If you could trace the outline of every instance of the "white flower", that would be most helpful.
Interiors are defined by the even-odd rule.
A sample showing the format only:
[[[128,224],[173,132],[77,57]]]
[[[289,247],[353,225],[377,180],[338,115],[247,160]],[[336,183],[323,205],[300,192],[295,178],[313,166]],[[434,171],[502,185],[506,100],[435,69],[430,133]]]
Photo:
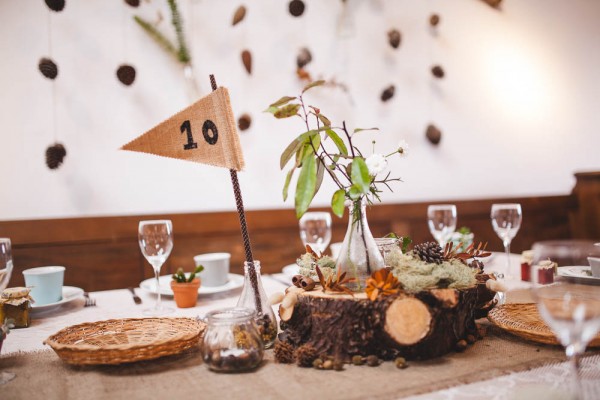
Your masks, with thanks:
[[[387,166],[387,161],[384,155],[375,153],[368,157],[365,161],[369,171],[370,176],[374,177],[379,173],[383,171]]]
[[[400,156],[407,156],[408,154],[410,149],[408,144],[405,140],[401,140],[399,143],[398,148],[398,150],[397,150]]]

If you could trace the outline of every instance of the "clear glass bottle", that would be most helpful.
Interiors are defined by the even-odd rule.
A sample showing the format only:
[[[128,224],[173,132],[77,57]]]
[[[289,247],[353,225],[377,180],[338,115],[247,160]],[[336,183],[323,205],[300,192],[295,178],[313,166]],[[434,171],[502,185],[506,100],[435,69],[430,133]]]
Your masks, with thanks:
[[[250,263],[246,261],[244,264],[244,271],[245,279],[241,295],[236,306],[254,310],[256,312],[255,321],[260,335],[266,348],[272,347],[277,336],[277,324],[275,316],[262,284],[260,270],[260,261],[254,261]]]
[[[374,239],[378,248],[384,259],[384,264],[388,266],[387,259],[390,252],[395,249],[399,247],[400,239],[391,237],[385,237],[383,238],[376,238]]]
[[[203,339],[202,352],[204,362],[209,369],[220,372],[239,372],[254,369],[261,363],[264,355],[264,346],[255,323],[256,313],[250,309],[238,307],[233,307],[213,311],[207,314],[206,318],[207,328]]]
[[[355,278],[355,282],[347,284],[347,287],[356,292],[364,291],[366,279],[375,271],[384,267],[384,260],[372,235],[369,228],[366,215],[366,200],[362,198],[348,204],[349,214],[349,222],[347,231],[336,264],[336,268],[347,273],[347,278]]]

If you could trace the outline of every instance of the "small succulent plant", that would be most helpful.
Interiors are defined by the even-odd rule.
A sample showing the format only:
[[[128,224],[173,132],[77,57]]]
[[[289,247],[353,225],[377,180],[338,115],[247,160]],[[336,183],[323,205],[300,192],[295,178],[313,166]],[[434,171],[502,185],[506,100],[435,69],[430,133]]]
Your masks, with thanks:
[[[182,268],[178,268],[175,274],[172,275],[172,279],[178,283],[189,283],[193,281],[198,273],[202,272],[205,268],[201,265],[198,265],[191,274],[187,278]]]

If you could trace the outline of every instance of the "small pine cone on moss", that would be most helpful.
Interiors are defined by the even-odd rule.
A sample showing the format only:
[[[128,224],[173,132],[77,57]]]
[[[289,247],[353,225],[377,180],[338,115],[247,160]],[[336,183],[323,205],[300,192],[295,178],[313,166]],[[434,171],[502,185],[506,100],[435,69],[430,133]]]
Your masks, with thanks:
[[[274,352],[276,362],[289,364],[294,362],[294,348],[290,343],[279,341],[275,341]]]
[[[46,149],[46,163],[49,169],[53,170],[58,168],[63,162],[64,158],[66,155],[66,150],[63,145],[59,143],[55,143],[54,145],[50,146]]]
[[[301,367],[311,367],[313,362],[318,356],[316,349],[310,345],[303,345],[296,350],[295,355],[296,360],[297,364]]]
[[[421,260],[430,263],[442,264],[443,260],[443,252],[441,247],[435,242],[425,242],[414,247],[414,251]]]
[[[58,73],[58,67],[54,61],[48,58],[42,58],[39,62],[38,67],[41,73],[47,78],[53,80],[57,77]]]

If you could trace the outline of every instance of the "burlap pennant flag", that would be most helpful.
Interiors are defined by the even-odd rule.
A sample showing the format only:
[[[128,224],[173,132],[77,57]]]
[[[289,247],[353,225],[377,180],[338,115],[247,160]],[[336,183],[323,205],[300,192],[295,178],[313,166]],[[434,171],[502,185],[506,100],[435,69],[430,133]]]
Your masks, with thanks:
[[[152,154],[156,155],[201,163],[241,171],[244,167],[244,162],[228,92],[226,88],[221,87],[193,104],[122,147],[121,149]]]

